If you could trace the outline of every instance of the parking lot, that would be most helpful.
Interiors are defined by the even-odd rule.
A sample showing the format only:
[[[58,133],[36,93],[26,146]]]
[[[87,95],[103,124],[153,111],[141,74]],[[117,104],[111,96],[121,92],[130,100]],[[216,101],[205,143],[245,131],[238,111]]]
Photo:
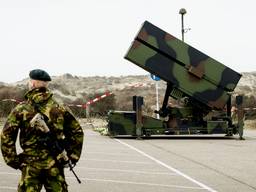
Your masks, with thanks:
[[[82,156],[78,164],[74,169],[82,182],[79,185],[72,173],[67,169],[66,174],[69,191],[89,191],[100,192],[105,191],[109,192],[128,191],[142,192],[187,191],[249,191],[256,191],[256,185],[254,181],[254,177],[256,173],[255,163],[256,163],[256,131],[245,131],[245,141],[240,141],[235,137],[231,138],[227,138],[223,136],[191,136],[183,137],[179,136],[165,137],[155,137],[148,139],[139,140],[132,138],[110,138],[106,136],[101,136],[98,132],[94,132],[91,128],[85,128],[85,141]],[[2,157],[0,159],[0,191],[7,192],[16,191],[19,176],[19,172],[8,167],[4,163]]]

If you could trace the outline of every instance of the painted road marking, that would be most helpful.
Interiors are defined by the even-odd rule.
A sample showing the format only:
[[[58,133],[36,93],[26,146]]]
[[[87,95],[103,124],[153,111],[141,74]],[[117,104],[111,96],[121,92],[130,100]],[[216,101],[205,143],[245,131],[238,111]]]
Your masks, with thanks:
[[[113,156],[119,156],[134,157],[139,157],[139,155],[135,154],[133,155],[125,153],[113,153],[99,152],[84,152],[87,154],[99,154]],[[84,160],[87,158],[82,158],[80,159]]]
[[[1,175],[18,175],[16,176],[21,175],[19,173],[15,173],[5,172],[0,172]]]
[[[93,159],[85,158],[86,161],[94,161],[107,162],[122,163],[126,163],[141,164],[153,164],[150,162],[146,162],[132,161],[125,161],[113,160],[109,160],[97,159]]]
[[[127,181],[117,180],[100,179],[84,178],[80,178],[80,180],[84,181],[88,181],[105,182],[112,183],[125,184],[142,185],[152,186],[161,187],[175,188],[188,189],[193,189],[204,190],[204,188],[198,187],[181,186],[177,185],[169,185],[153,183],[136,182]],[[65,177],[68,179],[77,179],[74,177]]]
[[[256,139],[256,135],[255,137],[253,136],[245,136],[245,140],[247,138]]]
[[[87,167],[77,166],[77,169],[95,170],[95,171],[99,172],[97,171],[113,172],[124,172],[128,173],[141,174],[159,175],[177,175],[176,173],[164,172],[154,172],[150,171],[152,172],[144,171],[131,170],[119,169],[113,169],[97,168],[91,168]]]
[[[18,187],[13,187],[5,186],[0,186],[0,189],[2,189],[15,190],[16,192],[17,188]]]
[[[204,189],[205,189],[211,192],[217,192],[217,191],[198,181],[183,173],[177,169],[174,168],[153,157],[138,149],[118,139],[114,139],[118,142],[130,148],[131,149],[136,151],[142,155],[146,157],[147,157],[155,162],[160,165],[164,167],[173,172],[177,173],[177,174],[182,176],[187,179],[203,188]]]

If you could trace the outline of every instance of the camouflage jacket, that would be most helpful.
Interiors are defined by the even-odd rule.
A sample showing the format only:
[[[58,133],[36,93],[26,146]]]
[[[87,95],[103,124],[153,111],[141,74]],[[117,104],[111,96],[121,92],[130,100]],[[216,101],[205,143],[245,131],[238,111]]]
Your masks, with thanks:
[[[27,92],[25,96],[25,101],[17,105],[9,115],[3,129],[1,136],[1,149],[5,162],[10,166],[16,169],[20,168],[21,164],[32,164],[36,167],[41,168],[50,168],[55,162],[54,158],[47,147],[43,147],[39,141],[45,137],[41,130],[31,126],[30,122],[33,117],[39,112],[47,117],[47,124],[50,129],[52,135],[54,135],[57,141],[65,141],[66,150],[69,158],[75,162],[79,160],[81,154],[84,134],[82,128],[69,110],[55,101],[52,97],[52,93],[46,88],[38,88]],[[15,142],[16,144],[17,136],[20,130],[19,140],[22,151],[20,154],[17,154]]]

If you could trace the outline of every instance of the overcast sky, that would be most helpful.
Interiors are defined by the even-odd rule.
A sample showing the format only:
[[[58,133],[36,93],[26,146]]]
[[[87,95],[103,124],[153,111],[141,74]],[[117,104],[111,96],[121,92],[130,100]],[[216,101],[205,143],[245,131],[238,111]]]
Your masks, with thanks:
[[[147,20],[160,28],[181,39],[181,16],[179,12],[180,8],[184,8],[188,11],[184,18],[185,28],[192,28],[185,35],[185,41],[194,47],[222,63],[239,72],[245,72],[256,71],[256,28],[255,24],[256,12],[256,0],[251,0],[90,0],[0,0],[0,82],[14,82],[26,78],[29,71],[35,68],[41,68],[47,70],[50,75],[60,75],[66,73],[81,76],[111,76],[149,74],[123,58],[130,45],[144,21]]]

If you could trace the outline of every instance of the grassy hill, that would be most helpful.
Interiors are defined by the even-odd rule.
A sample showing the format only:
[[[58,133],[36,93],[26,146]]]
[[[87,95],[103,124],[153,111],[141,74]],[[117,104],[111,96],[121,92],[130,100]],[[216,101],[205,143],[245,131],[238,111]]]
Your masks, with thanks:
[[[115,109],[120,110],[132,110],[132,96],[136,95],[139,96],[143,96],[145,105],[144,111],[152,115],[156,107],[155,81],[152,80],[149,75],[130,76],[110,77],[101,76],[85,77],[72,75],[68,73],[60,76],[53,76],[51,81],[49,87],[53,92],[58,100],[67,104],[84,104],[88,101],[107,92],[111,92],[115,97]],[[243,94],[245,97],[246,107],[256,107],[255,95],[256,91],[256,72],[251,72],[249,73],[242,73],[242,77],[233,93],[234,95],[239,94]],[[0,100],[2,99],[15,97],[20,99],[26,90],[28,79],[25,79],[9,85],[4,83],[0,84]],[[166,82],[162,81],[158,81],[159,93],[159,103],[161,107],[166,87]]]

